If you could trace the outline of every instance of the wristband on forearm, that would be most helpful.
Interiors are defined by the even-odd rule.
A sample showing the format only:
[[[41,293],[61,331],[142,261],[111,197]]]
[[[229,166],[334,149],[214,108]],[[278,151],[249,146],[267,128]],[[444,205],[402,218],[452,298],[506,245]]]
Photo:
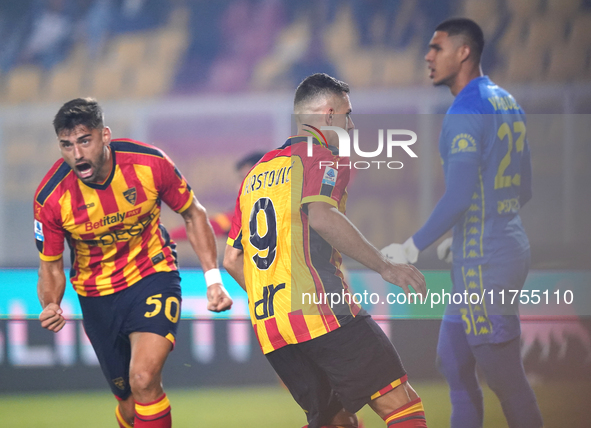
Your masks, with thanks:
[[[222,284],[222,280],[220,272],[220,270],[216,268],[204,272],[205,281],[207,286],[208,287],[214,284]]]

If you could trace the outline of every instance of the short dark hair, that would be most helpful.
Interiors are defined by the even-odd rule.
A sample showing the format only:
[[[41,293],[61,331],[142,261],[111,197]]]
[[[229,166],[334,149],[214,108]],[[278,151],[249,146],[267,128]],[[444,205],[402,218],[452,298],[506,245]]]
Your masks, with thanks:
[[[97,101],[92,98],[77,98],[66,103],[60,108],[53,121],[53,125],[57,136],[64,130],[72,130],[79,125],[83,125],[90,129],[99,129],[103,128],[103,112]]]
[[[251,167],[255,165],[266,153],[266,152],[261,151],[257,151],[248,154],[244,157],[239,160],[236,164],[235,167],[236,170],[239,170],[245,166],[249,166]]]
[[[332,77],[325,73],[316,73],[305,78],[298,86],[295,93],[294,102],[294,107],[302,102],[316,97],[320,95],[327,95],[329,94],[342,95],[342,92],[349,93],[350,91],[348,84]]]
[[[450,36],[460,35],[465,38],[472,51],[475,54],[474,59],[479,62],[484,48],[484,36],[481,28],[477,23],[470,19],[466,18],[453,18],[444,21],[437,26],[435,30],[445,32]]]

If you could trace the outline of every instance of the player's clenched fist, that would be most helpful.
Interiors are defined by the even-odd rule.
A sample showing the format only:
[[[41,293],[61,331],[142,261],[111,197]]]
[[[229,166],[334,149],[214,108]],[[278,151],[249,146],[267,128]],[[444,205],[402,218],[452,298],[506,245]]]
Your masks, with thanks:
[[[380,273],[384,280],[402,288],[408,296],[410,292],[409,285],[413,288],[415,292],[420,293],[426,299],[426,284],[424,276],[417,268],[412,265],[406,264],[395,264],[387,262],[385,266]]]
[[[43,328],[47,329],[56,333],[62,329],[66,322],[66,320],[63,316],[63,312],[59,305],[55,303],[49,303],[43,310],[39,316],[39,319]]]
[[[233,303],[233,302],[228,293],[222,284],[213,284],[208,287],[207,292],[208,303],[207,308],[209,311],[216,312],[222,312],[230,309]]]

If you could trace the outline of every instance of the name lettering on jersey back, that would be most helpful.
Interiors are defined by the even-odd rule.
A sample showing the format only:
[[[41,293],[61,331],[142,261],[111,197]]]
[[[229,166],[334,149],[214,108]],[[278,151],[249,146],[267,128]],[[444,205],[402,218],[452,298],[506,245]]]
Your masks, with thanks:
[[[123,222],[127,218],[137,215],[141,212],[141,208],[137,208],[127,212],[112,214],[114,215],[108,215],[104,217],[100,220],[96,222],[89,221],[85,223],[85,231],[91,231],[108,225],[112,225]]]
[[[263,172],[249,177],[248,180],[243,189],[243,194],[248,194],[258,190],[289,183],[290,179],[289,178],[292,166],[284,166],[282,168]]]
[[[508,95],[508,96],[499,97],[497,96],[489,97],[488,100],[492,105],[495,111],[500,110],[519,110],[520,107],[512,96]]]

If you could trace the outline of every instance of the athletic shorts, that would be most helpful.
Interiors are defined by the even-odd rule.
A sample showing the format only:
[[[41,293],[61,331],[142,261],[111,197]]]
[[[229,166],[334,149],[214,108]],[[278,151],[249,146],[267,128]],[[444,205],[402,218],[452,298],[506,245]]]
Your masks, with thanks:
[[[530,267],[530,256],[528,252],[508,260],[493,260],[483,264],[467,263],[454,263],[451,274],[453,285],[453,293],[460,294],[467,292],[468,296],[475,293],[480,296],[480,300],[474,299],[471,303],[468,298],[459,303],[452,303],[447,306],[445,314],[445,319],[450,322],[463,323],[468,342],[472,346],[488,343],[501,343],[514,339],[520,335],[519,304],[519,297],[511,303],[512,297],[516,294],[510,290],[522,290]],[[501,299],[504,292],[504,301]]]
[[[406,374],[397,351],[384,333],[370,316],[358,316],[351,322],[331,332],[311,340],[297,344],[288,345],[267,354],[267,358],[296,401],[307,414],[309,428],[317,428],[327,424],[343,408],[354,414],[371,400],[380,396],[406,381]]]
[[[126,399],[131,393],[129,382],[129,372],[131,353],[129,334],[136,332],[151,332],[167,338],[174,345],[181,308],[181,298],[180,277],[177,271],[160,272],[147,276],[128,288],[114,294],[98,297],[87,297],[79,296],[83,317],[83,325],[98,358],[100,365],[113,393],[120,399]]]

